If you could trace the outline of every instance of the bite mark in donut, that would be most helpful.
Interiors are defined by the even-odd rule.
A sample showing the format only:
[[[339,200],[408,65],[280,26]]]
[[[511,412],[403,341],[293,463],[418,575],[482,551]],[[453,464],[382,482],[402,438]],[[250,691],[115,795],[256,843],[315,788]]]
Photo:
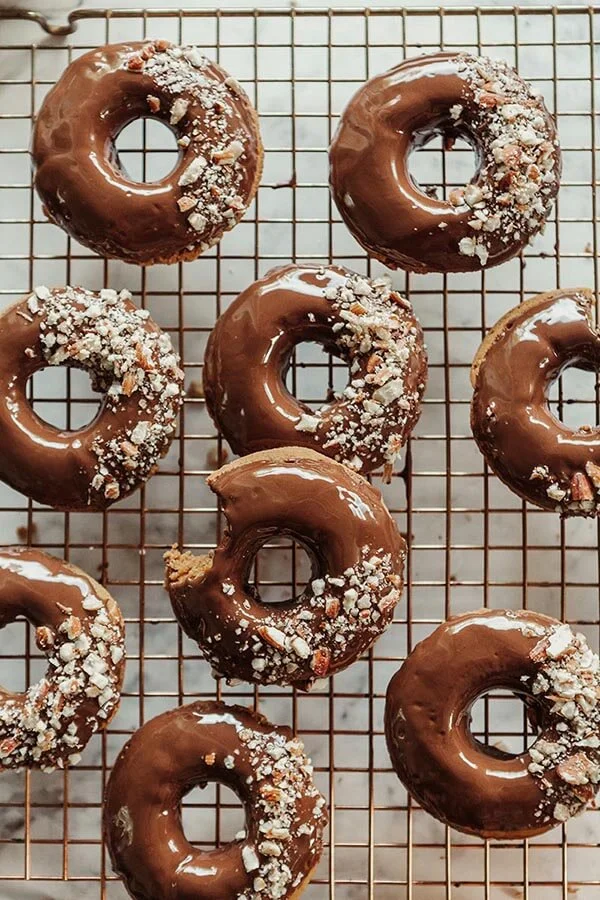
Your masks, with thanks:
[[[439,53],[407,60],[388,72],[374,77],[357,92],[344,111],[330,150],[330,179],[334,199],[347,226],[367,251],[393,269],[399,267],[420,272],[434,271],[447,272],[472,271],[503,262],[518,253],[534,235],[543,229],[559,186],[560,156],[554,123],[540,96],[505,62],[463,53]],[[409,154],[439,134],[450,140],[461,137],[471,144],[478,158],[478,169],[471,183],[451,190],[447,201],[427,195],[414,181],[408,167]]]
[[[176,616],[186,633],[198,642],[201,652],[212,664],[217,675],[259,683],[292,684],[307,690],[318,680],[347,667],[378,638],[390,623],[401,592],[405,545],[378,492],[360,476],[340,464],[308,449],[290,448],[253,454],[226,466],[209,477],[208,482],[221,501],[228,528],[215,552],[201,558],[175,548],[166,554],[166,584]],[[301,542],[314,564],[311,579],[301,597],[274,605],[263,604],[248,581],[255,554],[267,539],[282,533]]]
[[[47,655],[49,665],[46,674],[22,694],[0,689],[0,769],[33,767],[48,771],[79,763],[84,748],[94,733],[108,724],[118,707],[124,671],[124,624],[117,604],[104,588],[78,568],[39,551],[19,548],[0,550],[0,629],[24,616],[35,628],[36,645]]]
[[[428,812],[455,829],[485,837],[516,839],[539,835],[583,811],[593,800],[600,784],[600,663],[582,634],[573,634],[569,626],[546,616],[528,611],[482,610],[451,618],[414,649],[387,689],[385,721],[387,744],[394,768],[409,791]],[[492,689],[505,689],[523,697],[539,727],[537,737],[527,752],[516,755],[482,745],[470,732],[471,709],[476,699]]]
[[[242,218],[259,185],[263,154],[256,113],[241,86],[218,65],[204,57],[196,47],[179,47],[160,40],[110,45],[94,50],[73,61],[44,101],[36,119],[32,144],[36,188],[50,218],[83,244],[103,256],[114,257],[143,265],[192,259],[211,247]],[[134,183],[120,163],[114,141],[128,123],[145,116],[161,119],[175,134],[180,151],[176,169],[155,183]]]
[[[135,308],[129,292],[105,289],[97,293],[74,287],[49,289],[41,285],[29,296],[0,314],[0,425],[5,438],[0,447],[0,477],[17,490],[39,502],[61,509],[101,509],[130,493],[152,474],[173,439],[178,411],[183,401],[183,374],[170,339],[151,319],[147,311]],[[75,431],[63,431],[42,421],[34,412],[27,397],[27,381],[37,370],[58,365],[74,366],[90,373],[93,388],[104,395],[103,405],[92,423]]]
[[[189,900],[291,900],[300,896],[322,853],[322,834],[328,820],[324,801],[312,779],[312,768],[300,740],[287,728],[271,725],[264,717],[243,708],[210,701],[191,704],[155,717],[136,732],[118,757],[108,783],[105,806],[105,833],[114,868],[122,876],[129,894],[137,900]],[[183,833],[180,806],[182,798],[195,786],[205,787],[208,782],[224,783],[236,792],[244,805],[246,828],[232,842],[212,851],[201,851],[189,843]]]
[[[336,266],[290,265],[275,269],[246,289],[219,319],[209,339],[205,356],[204,389],[209,411],[236,453],[240,455],[276,447],[298,445],[313,448],[365,474],[383,465],[385,480],[391,477],[393,465],[419,417],[427,375],[427,359],[421,327],[408,301],[392,289],[386,276],[372,280]],[[299,401],[286,389],[285,376],[294,347],[305,341],[316,341],[349,364],[350,378],[348,385],[335,399],[315,411]]]
[[[471,408],[471,425],[476,442],[491,468],[511,490],[540,507],[558,511],[564,516],[597,516],[600,511],[600,436],[597,428],[588,423],[575,430],[562,422],[550,411],[548,397],[551,386],[568,365],[596,372],[600,366],[600,336],[594,321],[594,296],[588,289],[560,289],[538,295],[510,311],[492,328],[476,354],[471,373],[474,390]]]

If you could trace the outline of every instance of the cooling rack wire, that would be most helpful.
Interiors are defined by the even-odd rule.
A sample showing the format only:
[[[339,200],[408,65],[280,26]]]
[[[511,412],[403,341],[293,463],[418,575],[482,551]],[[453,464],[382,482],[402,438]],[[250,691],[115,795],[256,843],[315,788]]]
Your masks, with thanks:
[[[536,609],[575,623],[598,649],[600,534],[590,521],[559,522],[555,516],[525,506],[488,474],[468,430],[469,364],[486,328],[519,300],[557,286],[587,285],[598,291],[598,134],[594,123],[599,101],[600,7],[509,8],[379,10],[79,11],[52,37],[40,31],[40,23],[0,12],[0,305],[7,305],[37,284],[127,287],[172,335],[184,357],[188,393],[178,438],[156,477],[142,491],[103,514],[61,514],[36,506],[2,485],[0,535],[3,543],[29,543],[71,560],[102,579],[121,605],[127,619],[129,663],[121,711],[106,734],[94,738],[79,768],[67,774],[4,774],[0,782],[0,897],[4,900],[124,899],[126,893],[111,871],[100,832],[101,796],[109,769],[127,736],[149,717],[183,702],[212,697],[255,705],[275,721],[291,723],[306,743],[331,810],[328,846],[306,900],[555,900],[600,898],[600,817],[596,811],[529,842],[486,842],[449,832],[411,803],[389,766],[381,730],[385,685],[410,648],[449,614],[485,606]],[[369,654],[315,695],[215,683],[194,646],[178,632],[162,584],[162,553],[176,540],[197,551],[214,546],[223,523],[203,478],[228,455],[207,415],[200,387],[204,345],[215,319],[240,290],[271,267],[292,260],[334,261],[373,275],[381,269],[367,260],[339,220],[328,193],[326,148],[342,107],[363,80],[408,56],[441,48],[464,48],[507,58],[542,92],[558,119],[565,169],[556,218],[522,258],[478,275],[394,275],[394,284],[411,298],[426,330],[431,368],[423,415],[396,478],[382,492],[410,546],[407,586],[393,626]],[[45,221],[31,185],[27,150],[32,118],[44,95],[73,57],[99,44],[148,36],[197,43],[240,79],[258,106],[267,151],[263,185],[247,218],[213,251],[194,263],[144,270],[94,257]],[[61,426],[76,427],[90,420],[96,407],[84,376],[60,369],[34,378],[30,393],[38,414]],[[185,832],[199,847],[230,839],[240,826],[241,810],[229,791],[212,787],[189,794],[184,811]],[[265,601],[289,596],[307,580],[306,558],[300,549],[283,540],[260,550],[255,575]],[[168,170],[173,160],[169,133],[150,120],[123,133],[118,150],[133,176],[149,180]],[[505,695],[478,702],[474,726],[483,739],[517,751],[527,745],[527,724],[521,703]],[[18,690],[41,673],[44,664],[24,623],[0,632],[0,682]],[[316,402],[344,382],[345,371],[313,347],[299,347],[288,382],[301,399]],[[598,424],[600,409],[595,378],[572,369],[563,376],[554,399],[565,422]],[[474,163],[465,145],[449,153],[434,143],[415,157],[414,172],[423,184],[452,185],[468,180]]]

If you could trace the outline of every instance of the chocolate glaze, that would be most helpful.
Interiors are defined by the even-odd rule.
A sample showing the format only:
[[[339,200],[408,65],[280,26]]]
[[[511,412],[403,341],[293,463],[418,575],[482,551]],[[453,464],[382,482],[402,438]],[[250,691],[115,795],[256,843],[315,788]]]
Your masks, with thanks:
[[[308,446],[366,473],[383,465],[390,468],[420,414],[420,402],[427,375],[427,362],[421,328],[407,301],[388,289],[379,308],[376,285],[371,298],[365,294],[374,283],[337,266],[289,265],[275,269],[246,289],[218,320],[209,338],[204,361],[204,391],[209,411],[233,449],[239,455],[282,446]],[[344,394],[315,413],[291,394],[284,383],[293,350],[302,342],[317,342],[334,355],[345,359],[351,368],[349,398]],[[401,394],[386,406],[372,402],[378,386],[378,368],[391,374],[394,367],[402,386]],[[364,328],[349,347],[345,344],[352,305],[359,309],[358,323],[373,323],[370,332]],[[378,340],[388,313],[386,343]],[[342,301],[335,295],[342,292],[354,299]],[[398,366],[399,354],[406,351],[407,360]],[[367,411],[369,404],[379,410],[374,415]],[[363,295],[351,290],[356,281]],[[312,430],[302,430],[306,418]],[[376,309],[375,317],[369,305]]]
[[[0,629],[22,617],[35,626],[37,643],[49,658],[49,667],[44,677],[24,693],[16,693],[0,688],[0,769],[27,766],[48,770],[79,762],[79,753],[98,729],[106,726],[117,710],[124,671],[124,626],[117,605],[104,588],[78,568],[37,550],[16,548],[0,550]],[[100,665],[95,667],[105,680],[99,681],[108,694],[100,699],[101,690],[94,691],[88,696],[85,690],[93,684],[87,679],[95,668],[83,669],[92,663],[91,653],[98,654],[98,641],[92,630],[102,635],[106,667]],[[65,647],[74,648],[72,670],[69,673]],[[70,689],[61,690],[73,682]]]
[[[507,187],[495,178],[498,168],[492,143],[498,136],[485,128],[488,118],[510,99],[493,92],[496,88],[485,81],[508,73],[514,93],[540,114],[540,133],[545,134],[553,160],[550,183],[541,188],[545,204],[556,194],[560,164],[553,121],[541,100],[535,97],[513,69],[493,64],[479,79],[486,89],[484,99],[465,74],[468,65],[478,78],[480,65],[489,66],[491,61],[465,54],[438,53],[409,59],[389,71],[370,79],[352,98],[343,113],[330,149],[330,181],[334,200],[348,228],[368,252],[392,268],[400,267],[418,272],[437,271],[444,272],[479,271],[482,265],[497,265],[517,254],[532,234],[539,230],[548,212],[540,208],[528,226],[526,219],[534,205],[528,198],[521,206],[518,218],[510,226],[504,223],[493,232],[473,231],[474,204],[448,202],[426,195],[411,177],[408,166],[410,153],[440,133],[450,141],[460,136],[472,145],[479,162],[472,184],[497,197]],[[482,240],[485,232],[485,251],[481,260],[471,247],[468,255],[458,249],[462,239]],[[496,208],[493,200],[487,206]]]
[[[262,150],[255,113],[245,93],[218,64],[207,61],[201,66],[194,64],[197,78],[183,84],[175,72],[172,85],[156,78],[154,69],[147,65],[150,53],[171,52],[171,45],[164,41],[108,45],[85,54],[73,61],[45,99],[36,120],[32,144],[35,184],[48,216],[81,243],[105,257],[114,257],[142,265],[194,257],[221,238],[224,231],[234,225],[248,206],[258,186],[262,165]],[[241,137],[245,146],[243,156],[236,163],[235,204],[224,217],[195,231],[177,203],[188,194],[178,181],[193,162]],[[133,120],[151,117],[163,121],[187,147],[183,148],[173,171],[155,183],[134,183],[119,164],[114,144],[119,134]],[[225,131],[216,125],[222,121],[203,105],[196,85],[200,84],[216,85],[225,108],[221,112],[227,123]],[[176,99],[188,105],[182,118],[174,123],[172,109]],[[132,57],[141,62],[143,69],[127,67]]]
[[[548,655],[548,639],[553,636],[559,657],[567,648],[557,647],[566,632],[565,643],[576,640],[568,627],[546,616],[528,611],[481,610],[450,619],[417,646],[388,686],[384,729],[392,764],[403,783],[426,811],[457,830],[490,838],[524,838],[543,833],[582,808],[576,781],[562,782],[561,768],[546,758],[546,746],[558,746],[561,759],[576,763],[585,756],[572,745],[578,739],[569,733],[570,720],[560,717],[558,698],[547,679],[538,687],[535,677],[546,674],[555,663]],[[523,696],[532,709],[540,734],[529,751],[515,756],[480,743],[471,735],[471,708],[479,696],[499,687]],[[589,801],[597,789],[585,781],[580,781]],[[593,693],[598,686],[598,675],[589,673]],[[538,772],[533,760],[539,757],[546,763]],[[564,748],[554,743],[565,733]],[[571,670],[563,669],[565,685]],[[536,746],[544,751],[536,755]]]
[[[105,803],[105,833],[114,868],[123,878],[129,894],[137,900],[214,900],[291,898],[299,895],[317,863],[322,849],[322,832],[327,820],[323,799],[314,786],[302,746],[289,729],[271,725],[265,718],[240,707],[207,701],[181,707],[154,718],[134,734],[117,759],[108,784]],[[246,836],[212,851],[200,850],[190,844],[183,833],[180,806],[182,798],[195,786],[205,787],[208,782],[220,782],[235,791],[242,801],[246,816]],[[269,827],[259,828],[274,817],[290,832],[288,837],[268,837]],[[267,884],[260,892],[254,892],[254,879],[263,877]],[[275,844],[276,855],[263,853],[265,840]],[[282,873],[283,866],[289,866],[289,875]]]
[[[45,300],[39,300],[35,293],[5,310],[0,317],[0,431],[4,437],[0,445],[0,477],[13,488],[39,502],[63,510],[103,509],[116,499],[129,493],[145,479],[170,444],[177,410],[182,401],[182,374],[168,338],[151,319],[140,317],[128,294],[114,295],[114,302],[79,288],[53,289],[37,288]],[[92,354],[81,354],[79,347],[92,337],[96,341],[94,330],[101,318],[82,321],[69,331],[63,363],[90,371],[93,387],[105,395],[97,416],[88,426],[72,431],[61,430],[42,420],[35,413],[27,397],[27,384],[33,374],[50,365],[58,364],[54,355],[59,344],[49,348],[49,335],[61,334],[55,324],[50,324],[47,306],[56,302],[61,310],[76,317],[96,301],[105,315],[114,315],[112,329],[124,328],[123,322],[129,322],[131,334],[137,334],[144,355],[141,363],[135,356],[135,347],[128,348],[135,359],[117,372],[119,353],[113,353],[113,372],[107,363],[100,364]],[[131,468],[132,458],[118,449],[127,442],[131,453],[137,449],[130,444],[131,433],[141,420],[162,423],[156,440],[138,449],[139,467]],[[152,389],[147,391],[149,373],[165,379],[165,390],[173,389],[172,395]],[[134,378],[135,390],[124,388],[127,373]],[[167,357],[173,361],[168,367],[160,365]],[[96,476],[101,482],[96,490]]]
[[[249,681],[290,684],[306,689],[319,677],[330,675],[348,666],[373,643],[390,622],[401,590],[405,545],[378,492],[361,477],[345,467],[307,449],[292,448],[253,454],[226,466],[209,477],[208,483],[219,497],[228,528],[214,554],[200,558],[174,550],[167,554],[167,586],[176,616],[186,633],[199,643],[200,649],[220,674]],[[281,533],[296,539],[305,547],[313,562],[313,576],[300,598],[275,605],[262,604],[248,581],[255,555],[263,543]]]
[[[600,337],[592,319],[594,297],[587,289],[553,291],[539,295],[512,310],[496,324],[478,351],[471,374],[474,391],[471,410],[471,424],[475,438],[490,467],[511,490],[533,503],[547,509],[557,509],[564,515],[596,516],[600,508],[600,433],[589,425],[574,431],[556,418],[549,409],[548,396],[551,385],[568,365],[596,372],[600,364]]]

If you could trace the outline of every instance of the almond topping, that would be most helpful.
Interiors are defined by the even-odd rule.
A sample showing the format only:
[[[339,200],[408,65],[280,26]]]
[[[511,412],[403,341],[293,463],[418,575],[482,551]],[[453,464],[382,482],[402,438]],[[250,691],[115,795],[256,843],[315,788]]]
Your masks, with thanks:
[[[157,113],[160,109],[160,100],[157,96],[149,95],[147,97],[147,103],[149,108],[152,112]]]
[[[144,67],[145,63],[143,58],[139,55],[133,55],[128,61],[127,66],[129,70],[136,71],[141,71]]]
[[[326,648],[319,648],[313,655],[311,662],[311,669],[318,677],[322,677],[326,675],[329,670],[330,662],[330,651]]]
[[[588,461],[585,466],[586,472],[588,476],[591,480],[594,486],[598,490],[600,490],[600,467],[594,463],[590,461]]]
[[[330,597],[326,601],[325,610],[326,616],[332,619],[336,618],[339,612],[340,608],[340,602],[338,598]]]
[[[589,780],[588,774],[593,767],[585,754],[580,752],[566,759],[558,765],[556,770],[558,775],[562,780],[571,785],[583,785],[588,784]]]
[[[578,501],[593,500],[594,495],[589,481],[583,472],[576,472],[571,479],[571,496],[574,501]]]
[[[286,643],[286,638],[284,633],[280,630],[271,626],[259,626],[257,630],[259,635],[264,641],[277,649],[281,650],[285,649]]]
[[[40,650],[46,650],[50,648],[54,645],[54,635],[50,628],[45,626],[41,626],[37,628],[36,627],[35,636],[36,643]]]

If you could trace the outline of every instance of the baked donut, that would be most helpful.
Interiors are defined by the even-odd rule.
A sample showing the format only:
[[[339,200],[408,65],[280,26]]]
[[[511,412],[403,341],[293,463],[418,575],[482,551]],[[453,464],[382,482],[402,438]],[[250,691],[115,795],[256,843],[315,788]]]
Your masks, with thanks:
[[[63,510],[103,509],[130,493],[151,475],[172,441],[182,397],[183,374],[169,337],[151,320],[147,311],[135,308],[128,291],[103,290],[97,293],[76,287],[55,288],[37,287],[33,293],[0,314],[0,456],[0,479],[37,502]],[[76,431],[63,431],[39,419],[27,399],[27,384],[33,373],[55,364],[76,367],[89,373],[93,388],[105,396],[94,422]]]
[[[385,732],[392,765],[405,786],[426,811],[457,830],[487,838],[518,839],[539,835],[583,810],[595,797],[600,779],[600,681],[598,656],[590,650],[582,633],[574,635],[569,626],[546,616],[528,611],[482,610],[449,619],[415,648],[388,686],[385,713]],[[471,709],[477,698],[498,687],[523,696],[538,727],[538,736],[528,751],[515,756],[481,743],[471,733]]]
[[[338,267],[288,265],[274,270],[247,288],[220,317],[208,341],[204,369],[204,391],[209,412],[235,452],[240,455],[281,446],[306,446],[317,450],[365,474],[383,465],[389,481],[395,460],[418,419],[427,375],[427,361],[422,331],[408,301],[390,288],[387,278],[372,280]],[[295,345],[308,341],[317,342],[349,364],[350,380],[342,394],[316,411],[299,402],[285,387],[285,377]]]
[[[48,217],[71,236],[100,255],[139,264],[170,263],[194,258],[219,241],[242,217],[256,193],[261,176],[263,153],[256,113],[242,88],[219,66],[204,57],[196,47],[175,47],[166,40],[108,45],[84,54],[73,61],[43,102],[35,123],[32,144],[35,184]],[[114,144],[119,134],[130,122],[142,118],[156,118],[168,125],[178,139],[179,158],[173,171],[154,183],[135,183],[123,168]]]
[[[402,268],[418,272],[464,272],[496,265],[516,255],[545,224],[559,186],[560,156],[555,125],[542,100],[512,67],[503,62],[465,53],[438,53],[409,59],[389,71],[370,79],[346,106],[330,149],[330,179],[333,196],[344,222],[369,254],[391,268]],[[477,170],[471,183],[451,191],[446,201],[424,192],[409,173],[409,156],[438,134],[451,144],[459,136],[471,145],[477,157]]]
[[[94,733],[108,724],[118,708],[124,671],[124,624],[117,604],[103,587],[77,567],[36,550],[18,548],[0,550],[0,629],[24,616],[34,627],[37,646],[47,655],[49,665],[45,675],[23,693],[14,693],[0,687],[0,769],[28,767],[50,771],[79,763],[81,753]]]
[[[166,584],[175,613],[184,631],[199,644],[201,652],[212,664],[217,675],[265,684],[290,684],[307,691],[317,679],[334,674],[350,665],[388,627],[401,592],[405,544],[377,491],[357,473],[313,451],[302,448],[287,448],[252,454],[227,465],[208,477],[208,485],[218,496],[228,527],[216,551],[200,558],[175,548],[166,554]],[[262,604],[255,588],[248,583],[252,562],[261,545],[277,534],[285,534],[301,543],[309,555],[313,566],[312,578],[300,597],[272,605]]]
[[[487,335],[476,356],[470,373],[474,391],[471,408],[471,425],[476,442],[491,468],[508,487],[523,498],[543,508],[556,510],[565,516],[597,516],[600,509],[600,431],[588,424],[574,430],[555,417],[549,409],[548,396],[551,385],[569,365],[595,372],[600,366],[600,336],[593,321],[594,297],[588,289],[551,290],[516,307],[500,320]]]
[[[111,773],[105,797],[105,834],[114,869],[123,879],[129,894],[137,900],[266,900],[297,898],[310,878],[322,853],[322,835],[328,819],[324,800],[312,780],[312,768],[301,743],[289,729],[272,725],[262,716],[241,707],[210,701],[193,703],[157,716],[136,732],[120,754]],[[235,791],[245,808],[246,828],[233,842],[210,851],[201,850],[189,843],[183,832],[180,806],[182,798],[194,787],[205,787],[209,781],[221,783]]]

